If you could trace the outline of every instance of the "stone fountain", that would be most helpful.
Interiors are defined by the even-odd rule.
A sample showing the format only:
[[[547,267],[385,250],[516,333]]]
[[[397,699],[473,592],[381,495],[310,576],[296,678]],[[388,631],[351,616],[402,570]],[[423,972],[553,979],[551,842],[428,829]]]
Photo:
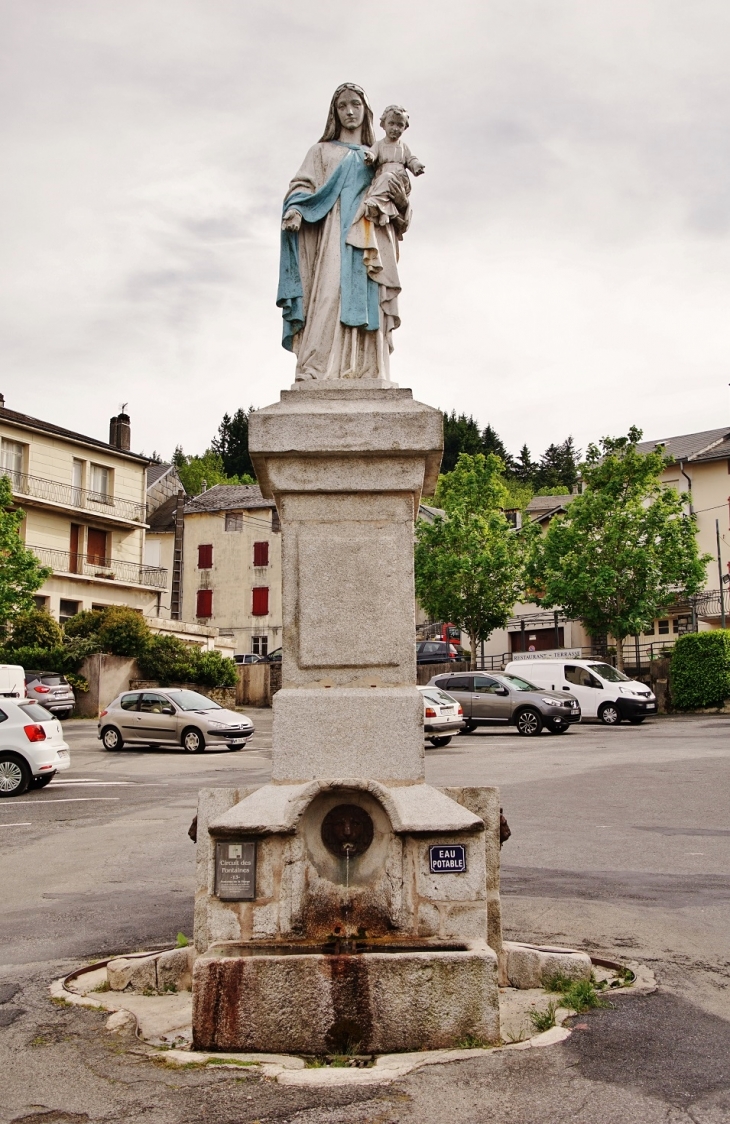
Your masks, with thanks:
[[[273,769],[271,783],[258,788],[203,790],[199,803],[193,1023],[194,1045],[198,1049],[309,1053],[412,1050],[499,1039],[498,954],[501,950],[498,883],[499,797],[494,789],[439,790],[424,783],[423,701],[415,685],[413,538],[420,497],[435,490],[442,449],[442,416],[390,381],[388,362],[398,315],[398,248],[411,219],[408,172],[424,168],[398,140],[409,119],[403,107],[389,107],[382,117],[389,139],[374,146],[373,116],[362,89],[348,82],[334,93],[323,138],[309,152],[289,189],[283,213],[279,303],[284,315],[284,345],[297,353],[297,380],[278,402],[251,415],[249,446],[263,495],[275,500],[281,523],[283,568],[283,684],[273,703]]]

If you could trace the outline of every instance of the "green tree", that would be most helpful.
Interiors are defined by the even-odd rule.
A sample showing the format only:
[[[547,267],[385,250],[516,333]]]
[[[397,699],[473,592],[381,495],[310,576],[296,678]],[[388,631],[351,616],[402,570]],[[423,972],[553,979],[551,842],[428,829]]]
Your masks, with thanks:
[[[458,624],[470,636],[471,666],[475,668],[478,642],[487,639],[495,628],[504,627],[515,603],[523,591],[523,571],[527,545],[536,532],[535,525],[530,523],[520,532],[515,532],[501,511],[507,505],[507,493],[502,479],[503,463],[496,455],[470,455],[461,453],[454,470],[440,478],[435,501],[447,513],[430,524],[422,521],[417,525],[415,556],[416,592],[421,605],[432,618]]]
[[[534,473],[534,479],[541,494],[569,494],[578,483],[580,452],[574,446],[572,436],[569,436],[563,443],[549,445],[542,457],[539,465]]]
[[[488,424],[482,433],[481,440],[481,451],[487,457],[490,453],[499,457],[503,463],[505,473],[511,474],[514,464],[513,459],[507,450],[502,440],[492,426]]]
[[[441,468],[442,473],[447,473],[453,471],[461,453],[475,455],[482,452],[482,436],[477,423],[473,417],[462,414],[457,417],[456,413],[452,410],[451,414],[444,414],[444,450]]]
[[[44,609],[35,609],[18,614],[12,619],[12,631],[10,643],[14,648],[27,647],[36,647],[45,649],[56,648],[62,646],[63,634],[61,627],[51,615]]]
[[[151,634],[147,623],[142,614],[126,606],[110,606],[104,613],[98,635],[99,644],[102,651],[121,656],[138,657],[143,653],[149,643]]]
[[[530,450],[524,443],[514,464],[513,471],[514,478],[523,484],[528,486],[534,490],[537,477],[538,465],[532,461]]]
[[[26,548],[20,537],[20,528],[25,514],[21,509],[13,510],[12,484],[7,476],[1,476],[0,481],[0,629],[4,628],[18,613],[35,609],[33,595],[51,574],[53,570],[42,566],[32,551]]]
[[[548,608],[561,606],[571,616],[580,619],[591,636],[609,632],[616,638],[619,669],[623,666],[622,640],[646,630],[659,612],[673,601],[696,593],[703,585],[709,556],[698,556],[695,518],[683,512],[690,496],[662,486],[660,477],[666,462],[661,448],[643,455],[636,449],[643,433],[632,426],[627,437],[602,439],[600,446],[590,445],[581,469],[585,490],[572,501],[566,516],[553,519],[545,535],[536,540],[527,573],[539,605]]]
[[[172,458],[183,486],[188,495],[197,497],[203,490],[203,486],[209,488],[219,484],[255,484],[255,479],[249,476],[241,477],[227,475],[221,455],[210,449],[200,456],[196,455],[185,455],[178,445]]]
[[[239,408],[232,417],[226,413],[220,423],[217,435],[211,443],[211,450],[221,457],[224,471],[229,478],[236,478],[242,481],[244,476],[255,482],[255,474],[248,447],[249,437],[249,419],[254,407],[249,407],[248,411]]]

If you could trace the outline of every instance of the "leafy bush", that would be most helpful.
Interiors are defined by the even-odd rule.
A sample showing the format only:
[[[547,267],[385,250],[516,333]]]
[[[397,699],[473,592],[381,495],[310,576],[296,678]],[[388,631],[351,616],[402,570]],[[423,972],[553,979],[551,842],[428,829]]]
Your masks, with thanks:
[[[10,642],[14,648],[26,647],[49,648],[61,647],[63,635],[60,625],[56,621],[45,609],[34,609],[16,615],[11,622],[12,632]]]
[[[143,678],[158,681],[162,686],[177,682],[192,681],[192,666],[191,659],[192,649],[176,637],[171,635],[154,635],[150,639],[145,649],[138,657],[138,665]]]
[[[687,634],[678,638],[672,654],[670,675],[672,700],[677,709],[692,709],[704,707],[721,706],[730,696],[730,629],[721,629],[708,632]]]
[[[147,648],[151,636],[148,624],[142,615],[134,610],[125,606],[112,606],[103,612],[103,618],[98,633],[98,637],[101,650],[118,656],[139,657]]]
[[[192,669],[193,673],[193,681],[201,685],[211,687],[231,687],[236,685],[237,679],[237,672],[235,662],[229,658],[225,657],[218,651],[203,651],[199,649],[193,649]]]
[[[20,665],[27,670],[54,671],[64,674],[76,671],[83,659],[70,653],[66,648],[59,646],[51,648],[46,648],[31,646],[25,646],[16,648],[6,647],[0,650],[0,662]]]
[[[87,638],[97,635],[102,625],[105,615],[105,610],[84,610],[70,618],[64,625],[64,633],[66,637],[80,637]]]

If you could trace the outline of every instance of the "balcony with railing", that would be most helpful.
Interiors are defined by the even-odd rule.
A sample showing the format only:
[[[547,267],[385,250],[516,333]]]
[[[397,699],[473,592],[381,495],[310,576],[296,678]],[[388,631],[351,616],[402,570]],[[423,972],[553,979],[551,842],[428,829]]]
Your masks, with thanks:
[[[43,565],[51,567],[55,573],[113,581],[161,590],[167,588],[167,569],[96,555],[65,551],[28,544],[29,548],[36,555]]]
[[[2,473],[10,479],[14,496],[21,500],[35,500],[53,507],[59,506],[118,520],[143,524],[146,520],[146,508],[143,504],[44,478],[36,477],[3,467]]]

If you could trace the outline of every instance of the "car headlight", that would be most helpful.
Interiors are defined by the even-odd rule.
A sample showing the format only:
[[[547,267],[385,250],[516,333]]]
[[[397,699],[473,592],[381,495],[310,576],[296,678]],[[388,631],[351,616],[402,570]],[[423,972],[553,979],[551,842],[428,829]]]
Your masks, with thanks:
[[[633,696],[635,692],[630,688],[622,686],[619,686],[619,693],[624,695]]]
[[[541,701],[547,705],[558,705],[558,706],[562,705],[562,699],[559,699],[547,697],[543,697]]]
[[[210,729],[223,730],[229,730],[229,725],[225,723],[216,722],[212,722],[208,725]]]

